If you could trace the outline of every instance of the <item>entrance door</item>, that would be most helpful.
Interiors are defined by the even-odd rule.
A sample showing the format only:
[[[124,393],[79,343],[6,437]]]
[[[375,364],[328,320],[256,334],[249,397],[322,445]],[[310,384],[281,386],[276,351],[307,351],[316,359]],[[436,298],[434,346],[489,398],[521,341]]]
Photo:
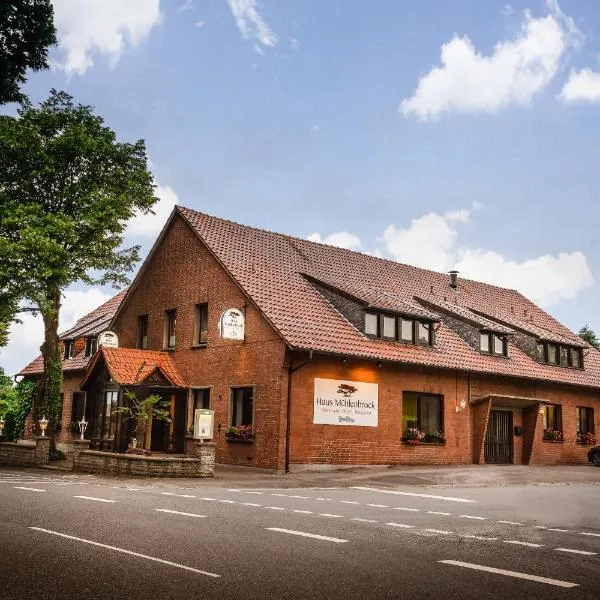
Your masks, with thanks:
[[[490,414],[486,434],[484,450],[486,463],[503,464],[509,464],[513,462],[512,412],[508,411],[491,410]]]
[[[167,397],[169,404],[170,422],[152,418],[151,451],[173,453],[183,453],[185,441],[185,395],[173,393]]]

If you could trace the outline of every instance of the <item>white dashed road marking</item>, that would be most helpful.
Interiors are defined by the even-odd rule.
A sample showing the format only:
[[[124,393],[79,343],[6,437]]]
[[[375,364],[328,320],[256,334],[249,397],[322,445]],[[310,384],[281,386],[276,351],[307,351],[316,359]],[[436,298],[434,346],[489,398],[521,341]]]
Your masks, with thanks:
[[[486,517],[467,515],[460,515],[459,518],[469,519],[474,520],[487,520],[487,518]]]
[[[367,503],[366,506],[378,508],[389,508],[389,506],[380,504]]]
[[[394,507],[394,510],[406,511],[413,512],[420,512],[420,509],[404,507]]]
[[[600,533],[584,532],[580,532],[581,535],[590,536],[600,537]]]
[[[393,490],[385,490],[376,488],[359,486],[354,486],[352,489],[382,493],[408,496],[442,500],[465,503],[476,503],[476,500],[449,496],[445,496],[408,492],[404,492]]]
[[[474,539],[482,541],[496,541],[499,539],[496,537],[487,537],[483,536],[471,535],[463,534],[465,535],[461,535],[461,537],[469,539]]]
[[[548,528],[548,531],[563,532],[570,532],[570,530],[568,529],[552,528]]]
[[[107,503],[114,503],[118,502],[116,500],[94,497],[79,495],[74,496],[74,498],[77,498],[87,500],[100,502]]]
[[[539,544],[535,543],[516,540],[504,540],[503,539],[504,543],[510,544],[519,545],[530,547],[534,547],[536,548],[544,546],[543,544]]]
[[[313,511],[305,510],[296,509],[292,511],[295,513],[304,514],[313,514]]]
[[[155,508],[154,510],[158,512],[173,514],[193,517],[200,518],[206,518],[206,515],[178,511],[174,510],[159,508]]]
[[[498,520],[497,523],[508,524],[517,526],[521,526],[524,524],[520,522],[516,522],[505,520]]]
[[[579,584],[559,580],[523,573],[505,570],[487,566],[451,560],[441,560],[440,563],[466,568],[487,572],[495,574],[533,581],[565,588],[577,587]]]
[[[261,507],[261,505],[256,503],[245,502],[241,504],[245,506],[257,507]]]
[[[54,531],[36,527],[29,527],[29,529],[50,534],[67,539],[81,542],[106,549],[112,550],[118,552],[159,563],[215,578],[219,578],[220,575],[206,571],[201,570],[162,559],[146,555],[121,548],[66,534]]]
[[[272,506],[267,506],[264,508],[268,509],[280,511],[281,511],[286,509],[282,507]]]
[[[438,515],[449,516],[451,515],[451,513],[436,511],[427,511],[428,514]]]
[[[43,489],[34,488],[21,486],[14,486],[14,489],[18,489],[23,490],[38,492],[47,492],[47,490]]]
[[[304,537],[310,538],[337,543],[347,543],[348,540],[315,534],[286,529],[278,528],[265,528],[269,531],[284,533]]]
[[[411,529],[415,527],[416,526],[406,524],[391,522],[389,522],[385,524],[396,528]]]
[[[341,500],[340,502],[346,504],[358,505],[359,503],[360,502],[354,501]]]
[[[161,495],[171,496],[189,498],[194,498],[197,496],[193,495],[187,494],[182,494],[170,492],[162,492]]]
[[[454,532],[451,531],[434,529],[430,529],[428,528],[423,530],[427,532],[434,533],[444,535],[450,535]]]
[[[318,515],[323,517],[338,518],[344,518],[344,515],[335,514],[325,513],[321,513]]]
[[[373,523],[377,523],[378,521],[373,519],[369,519],[356,517],[357,518],[352,518],[349,520],[360,522]]]
[[[598,554],[596,552],[584,551],[575,549],[563,548],[555,548],[556,552],[557,551],[576,554],[585,555],[589,556]]]

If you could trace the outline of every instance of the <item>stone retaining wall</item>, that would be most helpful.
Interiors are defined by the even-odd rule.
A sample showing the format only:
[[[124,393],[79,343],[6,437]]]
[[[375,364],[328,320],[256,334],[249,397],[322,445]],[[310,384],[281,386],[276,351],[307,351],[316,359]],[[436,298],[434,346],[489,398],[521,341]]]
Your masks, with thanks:
[[[4,465],[28,467],[39,467],[48,464],[49,460],[50,439],[47,437],[39,437],[33,442],[21,442],[17,443],[7,442],[0,442],[0,465]]]
[[[90,443],[77,441],[75,445],[73,457],[73,470],[99,474],[152,477],[200,477],[205,478],[214,476],[214,444],[198,444],[197,452],[198,456],[175,457],[169,456],[144,456],[83,449]]]

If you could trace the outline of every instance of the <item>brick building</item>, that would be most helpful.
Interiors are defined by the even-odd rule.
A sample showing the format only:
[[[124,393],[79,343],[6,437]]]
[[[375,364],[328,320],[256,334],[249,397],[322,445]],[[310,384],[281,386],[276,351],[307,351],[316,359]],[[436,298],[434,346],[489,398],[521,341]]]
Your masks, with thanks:
[[[86,398],[85,409],[90,425],[89,436],[97,446],[125,450],[131,432],[112,411],[123,401],[123,389],[157,393],[170,402],[172,423],[152,423],[146,443],[153,451],[184,452],[191,449],[195,408],[214,409],[217,461],[280,470],[309,468],[316,465],[484,463],[550,464],[586,461],[586,443],[593,443],[599,422],[600,353],[518,292],[460,278],[456,273],[442,274],[330,246],[244,226],[179,207],[172,214],[130,288],[113,300],[110,329],[118,335],[119,349],[100,348],[77,375]],[[63,416],[72,414],[66,378]],[[30,365],[22,373],[31,376]]]

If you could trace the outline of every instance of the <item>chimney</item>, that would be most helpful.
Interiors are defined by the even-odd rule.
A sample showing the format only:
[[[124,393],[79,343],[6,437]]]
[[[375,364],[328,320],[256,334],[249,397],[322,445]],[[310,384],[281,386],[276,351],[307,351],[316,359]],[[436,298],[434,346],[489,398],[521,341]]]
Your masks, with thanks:
[[[450,287],[454,289],[457,289],[458,285],[458,277],[459,271],[455,270],[451,270],[450,272],[449,270],[450,280]]]

